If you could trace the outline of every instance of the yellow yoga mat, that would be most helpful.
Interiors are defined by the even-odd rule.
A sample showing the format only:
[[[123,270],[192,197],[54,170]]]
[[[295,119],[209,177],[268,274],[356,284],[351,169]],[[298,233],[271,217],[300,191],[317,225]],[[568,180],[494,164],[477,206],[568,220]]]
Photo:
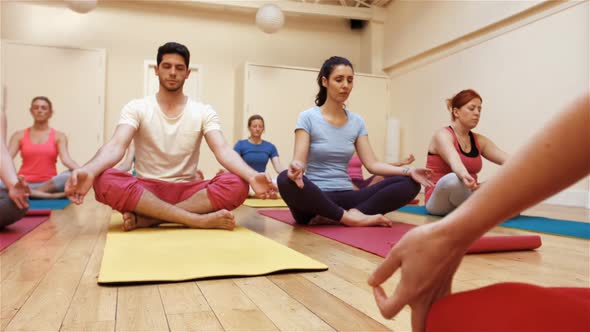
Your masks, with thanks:
[[[243,204],[243,205],[256,208],[260,208],[265,207],[263,208],[272,207],[287,207],[287,204],[285,203],[283,199],[267,199],[247,198]]]
[[[214,277],[225,277],[262,275],[280,271],[316,271],[327,270],[327,266],[289,248],[238,225],[233,231],[192,229],[164,225],[156,228],[148,228],[125,232],[121,230],[122,218],[121,214],[113,214],[105,245],[103,258],[98,280],[98,284],[141,282],[180,281]]]

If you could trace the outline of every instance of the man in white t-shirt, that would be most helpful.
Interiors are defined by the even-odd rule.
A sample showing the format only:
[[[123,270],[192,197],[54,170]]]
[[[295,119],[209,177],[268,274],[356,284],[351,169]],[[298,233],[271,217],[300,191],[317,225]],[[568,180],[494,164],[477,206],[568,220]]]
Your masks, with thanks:
[[[111,140],[100,149],[92,160],[82,167],[73,171],[66,185],[66,194],[73,203],[81,204],[86,194],[94,184],[96,199],[123,213],[123,229],[127,230],[158,225],[163,222],[179,223],[192,228],[218,228],[232,230],[235,226],[234,215],[229,211],[241,205],[248,195],[248,185],[252,186],[258,197],[267,198],[276,197],[276,187],[268,176],[251,169],[227,143],[221,130],[218,115],[210,106],[196,101],[184,95],[183,86],[190,73],[189,67],[190,53],[184,45],[172,42],[165,44],[158,49],[156,73],[161,87],[156,95],[131,101],[123,108],[118,125]],[[218,175],[211,180],[201,181],[195,179],[199,156],[199,148],[203,136],[220,164],[231,172]],[[132,139],[135,141],[135,163],[137,178],[113,168],[123,157]]]

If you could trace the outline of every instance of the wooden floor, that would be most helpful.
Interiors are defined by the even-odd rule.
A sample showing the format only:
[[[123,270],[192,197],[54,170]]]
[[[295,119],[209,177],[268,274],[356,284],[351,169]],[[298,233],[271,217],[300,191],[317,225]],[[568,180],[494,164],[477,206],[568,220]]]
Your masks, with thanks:
[[[258,215],[254,209],[241,207],[236,212],[240,224],[328,265],[329,271],[314,273],[277,274],[263,277],[222,279],[190,282],[117,287],[101,287],[96,282],[101,262],[110,210],[90,199],[84,206],[70,206],[64,210],[54,212],[49,220],[2,252],[0,256],[1,276],[1,329],[8,331],[179,331],[196,330],[271,331],[275,330],[298,331],[334,330],[361,331],[387,330],[410,331],[410,316],[407,308],[393,320],[382,319],[374,303],[370,287],[366,283],[366,279],[382,258]],[[455,278],[454,290],[467,290],[502,281],[518,281],[547,286],[589,286],[589,241],[542,234],[543,246],[536,251],[467,256]],[[528,213],[589,222],[589,210],[585,209],[539,206]],[[434,218],[392,212],[391,219],[418,224],[434,220]],[[528,234],[523,231],[497,228],[493,234]],[[385,286],[390,290],[396,282],[395,278]]]

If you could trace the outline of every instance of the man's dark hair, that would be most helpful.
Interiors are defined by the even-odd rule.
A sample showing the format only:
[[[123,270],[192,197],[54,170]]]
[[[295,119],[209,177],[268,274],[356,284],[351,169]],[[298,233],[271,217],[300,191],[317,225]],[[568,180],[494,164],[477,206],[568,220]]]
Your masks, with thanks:
[[[186,66],[189,67],[190,57],[190,52],[186,46],[179,43],[173,42],[168,42],[158,48],[157,59],[157,65],[159,66],[161,62],[164,55],[167,54],[178,54],[183,57]]]

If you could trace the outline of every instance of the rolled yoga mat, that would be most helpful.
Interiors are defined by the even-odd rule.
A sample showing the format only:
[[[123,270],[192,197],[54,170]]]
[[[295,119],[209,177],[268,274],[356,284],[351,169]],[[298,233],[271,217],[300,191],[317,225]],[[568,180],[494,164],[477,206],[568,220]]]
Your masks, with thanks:
[[[50,215],[52,210],[48,209],[44,209],[40,210],[27,210],[26,215],[27,216],[46,216]]]
[[[391,249],[414,225],[399,222],[395,222],[393,227],[352,227],[336,225],[323,225],[309,226],[296,224],[289,210],[266,209],[257,211],[260,214],[281,221],[294,226],[300,227],[306,230],[380,256],[384,258]],[[485,236],[476,241],[469,249],[466,253],[482,253],[527,250],[535,249],[541,247],[541,238],[536,235],[527,235],[525,236]]]
[[[98,282],[100,284],[142,282],[180,281],[216,277],[257,276],[282,271],[318,271],[327,270],[327,266],[289,248],[238,225],[233,231],[219,230],[182,228],[175,225],[163,225],[159,227],[138,229],[126,233],[121,229],[122,217],[117,213],[112,216],[111,225],[108,232]]]
[[[520,215],[511,219],[510,219],[499,225],[503,227],[519,229],[550,234],[568,236],[587,239],[590,239],[590,223],[559,219],[548,218],[535,216],[528,216]],[[406,206],[399,209],[398,212],[402,212],[423,215],[429,215],[424,206]]]
[[[31,217],[26,217],[14,223],[4,227],[0,229],[0,252],[6,248],[31,231],[39,225],[49,219],[47,216],[29,216]]]
[[[71,203],[68,199],[64,198],[62,199],[29,199],[29,206],[30,204],[29,210],[56,210],[63,209]]]

